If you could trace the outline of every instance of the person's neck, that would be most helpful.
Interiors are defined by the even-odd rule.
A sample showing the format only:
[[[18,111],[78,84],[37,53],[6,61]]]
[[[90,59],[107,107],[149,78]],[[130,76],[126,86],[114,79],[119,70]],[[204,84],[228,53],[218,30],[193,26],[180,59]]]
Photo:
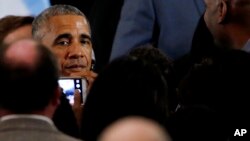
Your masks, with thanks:
[[[0,117],[10,115],[16,114],[20,114],[35,115],[39,115],[47,117],[51,119],[53,116],[53,114],[49,111],[51,110],[44,109],[46,110],[41,110],[35,111],[28,113],[16,113],[9,110],[8,109],[0,108]]]

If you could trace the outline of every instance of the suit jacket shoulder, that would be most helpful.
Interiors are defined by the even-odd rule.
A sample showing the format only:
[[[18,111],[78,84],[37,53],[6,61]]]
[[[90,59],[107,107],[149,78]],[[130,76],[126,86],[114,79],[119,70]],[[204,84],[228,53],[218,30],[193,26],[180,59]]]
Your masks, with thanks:
[[[19,118],[17,119],[11,119],[4,121],[0,122],[0,140],[9,141],[58,141],[81,141],[77,139],[69,136],[61,132],[53,125],[52,125],[45,121],[37,119],[23,118]]]

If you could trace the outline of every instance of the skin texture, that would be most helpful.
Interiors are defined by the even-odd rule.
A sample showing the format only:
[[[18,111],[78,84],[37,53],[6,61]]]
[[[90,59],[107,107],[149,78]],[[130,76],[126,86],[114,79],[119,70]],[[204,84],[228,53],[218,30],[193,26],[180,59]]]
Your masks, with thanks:
[[[26,38],[32,38],[31,30],[32,28],[31,23],[30,25],[26,25],[19,28],[8,34],[4,39],[4,43],[8,44],[19,39]]]
[[[77,15],[59,15],[55,16],[52,16],[46,26],[44,27],[45,33],[41,41],[45,46],[49,47],[56,56],[57,56],[59,64],[59,68],[62,76],[79,77],[84,77],[87,81],[88,85],[87,86],[87,94],[90,89],[97,75],[95,72],[91,71],[92,44],[91,39],[90,27],[85,17]],[[75,101],[72,107],[78,124],[80,125],[81,116],[83,106],[80,101],[81,98],[79,92],[74,92]]]
[[[16,41],[11,44],[7,50],[4,58],[6,62],[8,62],[10,66],[15,67],[21,67],[21,66],[32,69],[33,68],[34,68],[37,63],[38,59],[38,55],[37,44],[34,40],[30,39],[21,39],[17,41]],[[34,111],[30,114],[35,114],[47,116],[47,117],[52,118],[54,113],[56,109],[60,103],[60,98],[61,92],[59,88],[59,86],[55,91],[53,98],[50,100],[48,104],[43,110]],[[0,108],[0,116],[1,116],[12,114],[16,114],[8,110]]]
[[[166,133],[159,125],[152,121],[144,118],[138,117],[129,117],[119,120],[110,126],[105,130],[104,131],[102,135],[100,136],[99,141],[171,141],[170,137],[166,134]]]
[[[207,8],[206,9],[204,16],[204,21],[205,19],[206,24],[213,36],[216,45],[221,47],[238,49],[242,49],[250,37],[250,0],[204,0],[205,3]]]
[[[22,65],[29,66],[31,67],[35,65],[36,61],[33,60],[37,60],[36,58],[37,54],[37,50],[35,49],[36,45],[37,44],[33,41],[29,40],[21,40],[11,45],[6,53],[6,58],[11,64],[9,65]]]
[[[223,35],[225,31],[223,28],[224,24],[222,24],[223,20],[224,20],[226,11],[224,11],[228,9],[225,9],[226,6],[224,1],[222,0],[213,0],[215,1],[208,0],[204,0],[204,1],[206,5],[206,10],[204,15],[204,19],[206,23],[207,26],[214,37],[216,45],[217,44],[221,44],[220,42],[226,39],[221,39],[225,37],[227,37]],[[219,4],[223,3],[224,5],[224,6]]]
[[[71,15],[62,15],[58,16],[55,16],[50,18],[48,25],[48,31],[43,38],[42,41],[43,44],[51,48],[59,60],[62,73],[63,76],[71,76],[75,74],[89,70],[90,70],[91,64],[91,55],[92,45],[90,37],[90,30],[85,18],[81,16]]]
[[[216,3],[210,0],[204,0],[204,1],[206,5],[206,10],[204,16],[205,21],[209,29],[214,29],[212,28],[216,23],[216,16],[218,15],[217,10],[216,6],[217,7]],[[214,0],[216,1],[218,0]]]

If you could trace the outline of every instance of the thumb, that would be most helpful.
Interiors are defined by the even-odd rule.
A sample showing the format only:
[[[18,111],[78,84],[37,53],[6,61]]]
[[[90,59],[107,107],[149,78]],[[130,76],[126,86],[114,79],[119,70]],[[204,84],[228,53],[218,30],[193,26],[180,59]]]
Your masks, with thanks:
[[[73,107],[80,107],[81,105],[81,97],[80,92],[77,88],[74,92],[74,102]]]

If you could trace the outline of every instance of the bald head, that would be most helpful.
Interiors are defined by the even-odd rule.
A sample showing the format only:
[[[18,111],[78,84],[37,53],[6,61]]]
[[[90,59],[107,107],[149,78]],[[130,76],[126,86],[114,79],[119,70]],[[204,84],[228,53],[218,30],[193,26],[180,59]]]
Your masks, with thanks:
[[[1,109],[4,109],[13,113],[20,114],[38,112],[44,112],[46,108],[49,104],[52,105],[50,102],[59,97],[54,96],[57,95],[59,71],[57,65],[57,61],[55,57],[51,51],[46,47],[42,45],[31,39],[20,39],[22,40],[15,41],[10,44],[5,44],[0,46],[0,89],[6,93],[8,90],[8,94],[0,93],[0,105]],[[56,107],[59,102],[55,102],[53,106]],[[53,114],[54,113],[50,113],[49,116]]]
[[[25,66],[34,67],[36,63],[37,57],[38,55],[36,45],[37,47],[37,43],[34,41],[30,39],[24,39],[16,42],[12,43],[6,51],[5,57],[4,58],[5,62],[13,66],[17,66],[21,65]]]
[[[169,136],[161,126],[156,123],[148,119],[143,118],[139,117],[129,117],[117,121],[106,129],[104,131],[101,135],[99,139],[99,141],[171,141],[170,137]]]

